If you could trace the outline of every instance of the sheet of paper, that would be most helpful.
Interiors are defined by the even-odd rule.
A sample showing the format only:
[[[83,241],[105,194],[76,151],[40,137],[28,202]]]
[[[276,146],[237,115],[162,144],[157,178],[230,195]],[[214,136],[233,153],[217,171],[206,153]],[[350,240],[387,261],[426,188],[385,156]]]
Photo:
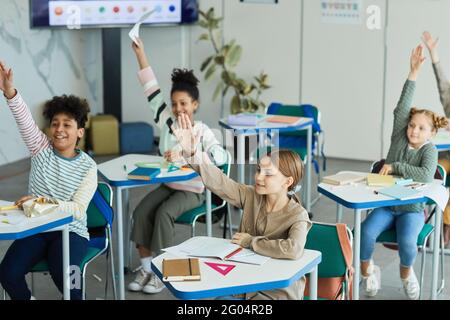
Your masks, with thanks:
[[[433,183],[429,184],[425,187],[426,188],[421,189],[421,194],[433,200],[442,211],[444,210],[447,205],[449,197],[449,193],[447,189],[441,184]]]
[[[159,10],[158,9],[154,9],[150,11],[145,13],[144,13],[138,21],[130,31],[129,33],[129,37],[130,37],[132,41],[134,41],[137,46],[138,44],[136,40],[140,37],[139,36],[139,32],[141,24],[149,17],[155,12]]]
[[[1,226],[12,225],[16,225],[26,221],[27,218],[24,213],[23,210],[15,209],[14,210],[10,210],[0,211],[0,228]],[[0,201],[0,207],[5,207],[13,205],[13,202]]]

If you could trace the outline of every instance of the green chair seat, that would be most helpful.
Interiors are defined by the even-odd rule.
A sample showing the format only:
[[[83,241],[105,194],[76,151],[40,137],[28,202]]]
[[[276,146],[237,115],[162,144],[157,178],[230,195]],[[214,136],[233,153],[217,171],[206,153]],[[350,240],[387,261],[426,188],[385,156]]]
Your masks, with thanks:
[[[206,204],[203,204],[203,205],[187,211],[177,218],[175,222],[181,224],[191,224],[195,221],[198,216],[206,214]],[[212,204],[211,207],[212,210],[218,207],[217,206],[217,205]]]
[[[397,241],[395,229],[391,229],[380,234],[381,235],[377,238],[377,242],[390,243],[397,243]],[[423,246],[425,242],[425,239],[430,235],[434,228],[434,226],[430,224],[425,224],[420,233],[418,237],[417,244],[419,246]]]
[[[91,260],[102,251],[101,249],[92,247],[89,247],[86,255],[82,261],[80,267],[81,271],[82,270],[85,264]],[[49,268],[48,269],[48,264],[46,259],[42,260],[38,263],[32,268],[31,272],[48,272]]]

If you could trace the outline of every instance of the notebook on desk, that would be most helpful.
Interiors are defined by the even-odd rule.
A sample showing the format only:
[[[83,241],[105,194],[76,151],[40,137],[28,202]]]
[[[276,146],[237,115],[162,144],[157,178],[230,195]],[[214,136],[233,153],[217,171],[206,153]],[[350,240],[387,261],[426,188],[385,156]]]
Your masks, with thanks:
[[[401,200],[405,199],[410,198],[418,194],[421,191],[414,189],[410,188],[400,185],[394,185],[389,187],[383,188],[377,191],[380,195],[381,194],[397,199]]]
[[[183,259],[164,259],[162,264],[163,270],[163,281],[196,281],[201,280],[200,270],[199,263],[199,259],[195,258],[185,258]]]
[[[333,175],[324,177],[322,180],[323,183],[325,183],[333,185],[346,185],[352,183],[360,182],[364,180],[365,180],[366,176],[365,176],[358,174],[347,172],[348,173],[342,172],[344,173],[340,173]]]
[[[161,250],[180,256],[188,256],[201,257],[218,258],[225,261],[227,260],[257,265],[261,265],[270,260],[270,257],[260,255],[249,249],[243,248],[238,245],[220,238],[206,237],[199,237],[197,238],[193,238],[179,245],[163,249]]]
[[[297,123],[302,119],[298,117],[289,116],[273,115],[274,116],[269,116],[264,119],[264,121],[268,122],[279,123],[290,124],[292,125]]]
[[[128,173],[128,179],[135,180],[149,180],[158,175],[161,171],[161,169],[159,168],[139,167]]]
[[[383,175],[370,173],[367,177],[367,184],[368,186],[379,187],[385,187],[390,186],[395,184],[395,180],[393,176],[391,175]]]

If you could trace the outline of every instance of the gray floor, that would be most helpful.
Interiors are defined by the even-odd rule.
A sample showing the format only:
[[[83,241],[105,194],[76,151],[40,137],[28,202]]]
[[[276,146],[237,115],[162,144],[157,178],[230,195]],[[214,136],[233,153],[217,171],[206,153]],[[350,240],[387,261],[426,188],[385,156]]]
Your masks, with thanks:
[[[401,300],[406,299],[401,284],[398,274],[399,259],[396,251],[389,250],[380,245],[377,245],[374,258],[376,263],[382,268],[382,287],[375,299]],[[13,201],[26,194],[29,165],[29,160],[24,160],[16,163],[0,167],[0,199]],[[86,277],[87,291],[87,299],[104,299],[106,261],[104,256],[98,258],[88,266]],[[34,277],[35,296],[39,299],[57,300],[61,297],[48,275],[38,274]],[[323,222],[335,222],[336,203],[322,196],[312,209],[314,216],[313,220]],[[326,174],[331,174],[341,170],[367,171],[370,166],[370,162],[328,159]],[[138,293],[126,292],[126,299],[145,300],[171,300],[176,299],[165,288],[161,293],[153,295]],[[152,189],[145,187],[134,189],[130,193],[130,208],[133,209],[144,195]],[[190,231],[189,227],[177,225],[175,235],[175,244],[190,238]],[[445,259],[446,265],[446,278],[447,286],[438,299],[450,299],[450,274],[449,270],[450,260],[448,254]],[[431,255],[429,252],[427,259],[425,282],[424,288],[425,292],[425,297],[429,297],[431,274]],[[344,209],[344,222],[353,228],[353,211]],[[9,246],[10,242],[0,241],[0,257],[2,257]],[[219,222],[213,226],[214,236],[222,237],[222,230]],[[136,252],[134,252],[131,268],[136,268],[139,264]],[[317,178],[313,175],[313,198],[317,196],[316,187]],[[130,272],[125,277],[126,285],[134,278],[134,274]],[[204,225],[199,224],[197,234],[206,234]],[[112,299],[111,282],[110,280],[107,299]],[[234,212],[233,217],[234,224],[237,224],[238,216]],[[96,159],[99,163],[109,159],[105,157]],[[417,261],[415,269],[417,274],[420,270],[420,266]],[[367,299],[363,295],[361,299]]]

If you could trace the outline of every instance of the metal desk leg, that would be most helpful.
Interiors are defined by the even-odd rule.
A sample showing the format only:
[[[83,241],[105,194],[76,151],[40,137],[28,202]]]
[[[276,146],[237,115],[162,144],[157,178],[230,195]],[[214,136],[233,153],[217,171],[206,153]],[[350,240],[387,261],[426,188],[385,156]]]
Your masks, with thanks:
[[[310,294],[310,300],[317,300],[317,296],[318,278],[318,266],[316,265],[310,274],[309,290]]]
[[[240,134],[238,135],[237,136],[237,167],[238,173],[237,171],[238,178],[238,182],[244,184],[245,184],[245,135],[241,134]],[[242,217],[242,210],[239,210],[239,213],[241,219]]]
[[[122,205],[124,206],[123,211],[123,221],[125,233],[124,240],[125,241],[124,246],[124,257],[126,257],[126,259],[124,263],[124,266],[128,271],[131,267],[131,252],[129,243],[130,235],[129,214],[131,214],[129,211],[129,189],[122,189]]]
[[[359,293],[360,271],[360,249],[361,227],[361,210],[355,210],[354,227],[355,232],[354,233],[354,245],[353,256],[354,260],[353,266],[354,264],[353,295],[353,300],[359,300]]]
[[[119,296],[119,300],[125,300],[124,277],[124,250],[123,246],[124,242],[123,235],[123,224],[122,201],[122,188],[116,186],[116,195],[115,200],[116,198],[117,228],[117,246],[118,250],[117,254],[118,258],[118,270],[117,270],[119,278],[118,279]]]
[[[237,152],[238,178],[238,182],[241,183],[245,183],[245,135],[241,134],[240,134],[238,135],[237,136]]]
[[[338,203],[337,202],[337,207],[336,222],[339,223],[342,221],[343,210],[343,206]]]
[[[435,214],[434,240],[433,242],[434,244],[433,249],[432,276],[431,299],[436,301],[437,297],[438,285],[438,280],[439,262],[440,238],[442,218],[442,212],[438,207]],[[423,253],[426,254],[426,252]]]
[[[71,288],[70,279],[70,265],[69,258],[70,260],[69,233],[69,227],[67,223],[63,228],[62,233],[62,243],[63,265],[62,263],[63,271],[63,296],[64,300],[70,300],[70,286]]]
[[[206,220],[207,232],[207,236],[212,237],[212,215],[211,198],[211,194],[210,190],[206,189]]]
[[[312,151],[312,125],[309,125],[307,129],[307,152],[306,173],[306,199],[305,203],[306,209],[309,213],[311,210],[311,173]]]

